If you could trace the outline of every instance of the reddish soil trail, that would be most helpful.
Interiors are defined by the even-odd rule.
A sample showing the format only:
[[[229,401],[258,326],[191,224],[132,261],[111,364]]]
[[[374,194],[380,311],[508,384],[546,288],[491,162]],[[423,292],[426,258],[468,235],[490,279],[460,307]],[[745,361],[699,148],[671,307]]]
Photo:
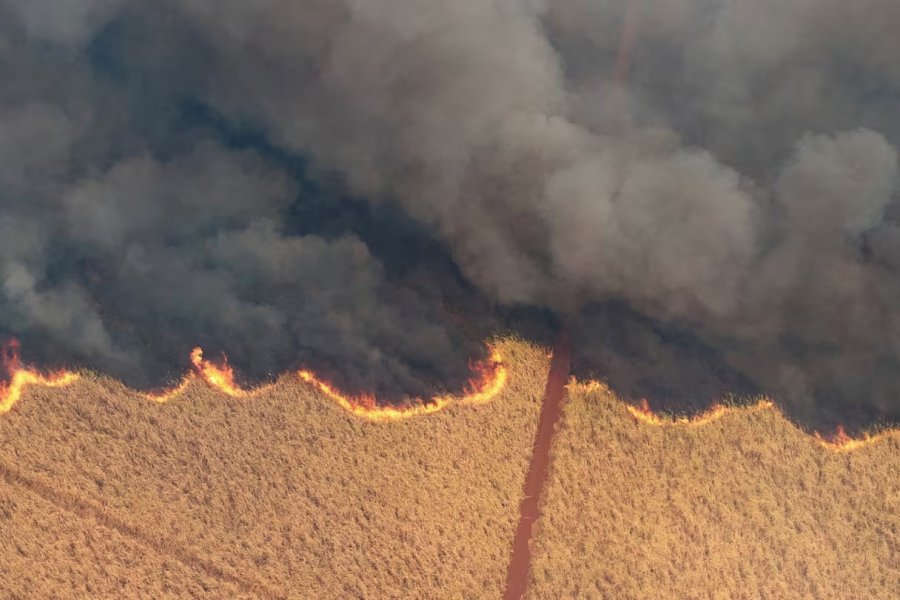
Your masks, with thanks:
[[[524,488],[523,497],[520,507],[520,519],[515,536],[512,555],[507,576],[506,590],[504,596],[504,600],[518,600],[524,597],[527,587],[531,559],[530,541],[534,524],[539,516],[539,502],[549,472],[550,456],[555,430],[561,416],[566,384],[569,376],[571,364],[572,345],[570,333],[564,329],[558,336],[554,346],[553,356],[547,382],[530,464]]]
[[[98,525],[115,531],[150,549],[219,580],[230,582],[253,596],[278,600],[284,596],[268,588],[260,582],[248,580],[231,572],[168,541],[132,525],[100,506],[71,494],[54,488],[21,472],[16,468],[0,462],[0,482],[27,490],[62,509],[81,518],[94,520]]]
[[[572,343],[570,335],[565,326],[556,340],[531,460],[520,508],[520,519],[514,539],[513,550],[508,572],[504,600],[518,600],[524,597],[527,590],[531,558],[530,543],[534,524],[539,516],[539,501],[549,472],[550,454],[555,430],[561,416],[566,383],[568,379],[571,365]],[[618,86],[624,86],[629,79],[637,36],[638,12],[638,0],[627,0],[615,65],[614,80]]]

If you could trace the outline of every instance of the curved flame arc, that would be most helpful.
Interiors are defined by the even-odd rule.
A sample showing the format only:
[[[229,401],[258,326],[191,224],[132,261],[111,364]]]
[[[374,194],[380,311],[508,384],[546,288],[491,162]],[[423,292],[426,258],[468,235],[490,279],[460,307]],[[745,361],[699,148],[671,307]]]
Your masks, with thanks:
[[[643,399],[640,406],[627,405],[627,409],[632,416],[644,423],[657,426],[676,425],[702,426],[717,420],[729,412],[753,412],[759,410],[774,410],[781,413],[773,402],[766,400],[762,400],[755,405],[742,407],[729,407],[717,404],[706,411],[691,417],[662,417],[654,413],[649,407],[648,401]],[[860,438],[851,438],[840,424],[833,438],[826,438],[817,432],[813,433],[812,437],[823,447],[834,452],[848,452],[861,448],[898,432],[898,430],[888,431],[875,435],[867,433]]]
[[[80,379],[80,374],[63,370],[51,373],[44,373],[21,365],[19,357],[19,344],[15,339],[3,344],[0,360],[9,377],[8,382],[4,383],[0,382],[0,416],[10,411],[20,399],[26,387],[34,385],[49,387],[63,387],[71,384]]]
[[[437,395],[427,400],[415,398],[405,405],[379,405],[374,397],[367,394],[355,396],[347,395],[309,370],[301,370],[297,374],[301,380],[312,385],[344,409],[356,416],[373,422],[387,422],[440,412],[452,404],[469,405],[486,404],[495,398],[505,386],[508,378],[508,371],[501,353],[492,345],[489,359],[473,364],[476,375],[470,381],[463,396]],[[61,387],[73,384],[81,378],[80,374],[64,370],[48,373],[20,365],[17,342],[13,341],[3,346],[0,358],[9,376],[8,382],[0,384],[0,415],[9,412],[20,399],[28,386]],[[190,354],[193,371],[187,374],[176,387],[160,392],[142,394],[159,405],[168,402],[180,395],[198,377],[211,387],[233,398],[244,398],[269,389],[272,384],[253,389],[242,389],[235,381],[233,369],[224,357],[220,364],[204,358],[202,349],[197,347]],[[627,411],[639,422],[654,426],[702,426],[718,420],[730,412],[766,410],[780,411],[771,400],[762,400],[753,406],[735,407],[718,404],[703,412],[693,416],[667,416],[654,413],[645,398],[639,406],[626,405]],[[839,453],[852,451],[892,436],[900,436],[900,429],[892,429],[873,434],[868,432],[859,438],[850,437],[842,426],[838,426],[835,434],[828,438],[815,431],[812,436],[823,448]],[[601,383],[594,381],[581,384],[572,380],[571,385],[581,385],[587,392],[606,388]]]
[[[775,407],[773,402],[766,400],[761,400],[755,405],[744,407],[730,407],[720,404],[715,404],[705,411],[694,416],[678,416],[668,417],[658,415],[651,410],[647,399],[642,399],[640,406],[627,405],[628,412],[638,420],[644,423],[657,426],[674,425],[703,426],[720,419],[729,412],[738,411],[753,411],[771,409]]]
[[[190,356],[192,365],[201,378],[212,387],[234,398],[240,398],[264,391],[272,386],[268,385],[248,390],[241,388],[235,381],[233,368],[228,363],[224,355],[220,365],[203,358],[203,351],[199,346],[192,350]]]
[[[402,420],[417,416],[437,413],[453,404],[468,405],[482,405],[492,401],[505,386],[508,376],[508,371],[501,354],[496,347],[492,347],[490,358],[486,361],[472,365],[477,375],[470,380],[465,394],[458,398],[448,395],[437,395],[426,401],[420,398],[412,399],[408,405],[400,406],[379,406],[373,396],[369,395],[350,396],[342,393],[332,384],[317,377],[312,371],[302,370],[297,373],[300,379],[310,384],[347,411],[358,417],[375,422],[386,422]]]
[[[34,370],[22,368],[13,372],[10,383],[0,385],[0,415],[9,412],[21,397],[24,390],[27,386],[37,385],[47,387],[62,387],[70,385],[80,379],[80,375],[73,372],[63,371],[46,375]]]
[[[320,379],[310,370],[299,371],[298,375],[304,381],[312,384],[346,410],[357,416],[373,421],[389,421],[436,413],[454,403],[470,405],[484,404],[491,401],[505,386],[508,376],[508,372],[500,352],[492,345],[490,359],[472,365],[477,374],[469,381],[466,393],[458,398],[448,395],[435,396],[428,401],[414,399],[406,406],[379,406],[373,396],[367,395],[353,397],[342,394],[336,387]],[[167,403],[182,394],[195,379],[199,378],[211,387],[233,398],[244,398],[273,388],[271,384],[252,389],[241,388],[235,381],[234,372],[224,356],[221,362],[217,363],[204,358],[202,349],[198,347],[193,349],[190,355],[192,370],[173,388],[156,392],[143,392],[144,397],[159,404]],[[0,414],[8,413],[19,400],[27,386],[63,387],[79,380],[81,376],[75,372],[63,371],[47,374],[19,365],[18,343],[13,341],[4,345],[0,359],[9,375],[8,383],[0,383]]]
[[[638,422],[653,426],[703,426],[718,420],[731,412],[754,412],[762,410],[772,410],[780,414],[782,413],[773,401],[764,399],[753,405],[745,406],[730,406],[715,404],[704,412],[691,416],[676,416],[660,415],[652,411],[647,400],[643,399],[639,405],[626,404],[626,409]],[[900,429],[890,429],[875,434],[865,433],[859,438],[850,437],[842,426],[838,426],[834,436],[826,437],[815,431],[811,436],[820,446],[833,452],[841,453],[853,451],[890,437],[900,437]],[[586,391],[607,390],[606,386],[596,381],[581,383],[572,379],[570,386],[580,386]]]
[[[895,429],[889,430],[874,434],[869,433],[865,433],[862,438],[854,438],[849,436],[842,425],[839,425],[834,435],[829,438],[825,438],[815,431],[814,436],[816,440],[820,445],[829,450],[840,453],[852,451],[892,436],[900,435],[900,430]]]
[[[184,392],[196,377],[200,378],[208,385],[233,398],[244,398],[271,388],[271,384],[248,390],[240,387],[235,381],[234,372],[224,355],[220,365],[203,357],[203,351],[200,347],[196,347],[189,353],[193,371],[187,374],[176,387],[158,392],[143,393],[145,397],[159,404],[163,404],[172,400]]]
[[[177,386],[159,391],[149,392],[143,392],[142,395],[148,399],[159,404],[166,404],[182,394],[195,379],[195,375],[193,372],[184,376]]]

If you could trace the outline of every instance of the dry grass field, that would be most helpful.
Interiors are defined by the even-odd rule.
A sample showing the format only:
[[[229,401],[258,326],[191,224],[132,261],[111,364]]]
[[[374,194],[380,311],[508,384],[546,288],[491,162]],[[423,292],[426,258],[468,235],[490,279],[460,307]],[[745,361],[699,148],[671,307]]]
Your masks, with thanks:
[[[569,387],[569,402],[554,446],[552,466],[533,545],[530,597],[535,598],[603,598],[618,599],[675,598],[767,598],[890,599],[900,597],[900,436],[893,434],[849,453],[831,451],[787,421],[774,410],[763,406],[728,412],[704,424],[649,424],[638,420],[605,387],[574,384]]]
[[[505,388],[491,403],[476,406],[452,405],[438,413],[376,424],[349,413],[316,387],[293,374],[249,398],[232,398],[197,379],[169,403],[157,404],[107,378],[86,375],[66,388],[28,387],[0,423],[0,598],[500,598],[549,362],[546,351],[512,339],[498,346],[510,373]],[[645,423],[601,386],[572,385],[553,453],[553,461],[534,538],[530,598],[896,598],[900,580],[900,441],[896,434],[851,452],[831,451],[768,408],[729,411],[705,423]]]
[[[0,479],[0,547],[3,553],[1,572],[0,598],[107,598],[143,596],[148,597],[198,597],[247,598],[251,597],[235,584],[190,567],[160,552],[148,551],[144,543],[116,530],[101,526],[88,515],[73,518],[70,508],[63,508],[33,493],[25,493],[17,486]]]
[[[296,376],[284,377],[271,389],[250,398],[233,399],[195,380],[178,398],[160,406],[108,379],[86,376],[65,389],[30,387],[0,424],[0,597],[136,597],[447,598],[500,597],[548,364],[546,352],[520,342],[504,342],[499,346],[510,372],[507,386],[493,402],[480,406],[452,406],[439,413],[391,423],[371,423],[349,413]]]

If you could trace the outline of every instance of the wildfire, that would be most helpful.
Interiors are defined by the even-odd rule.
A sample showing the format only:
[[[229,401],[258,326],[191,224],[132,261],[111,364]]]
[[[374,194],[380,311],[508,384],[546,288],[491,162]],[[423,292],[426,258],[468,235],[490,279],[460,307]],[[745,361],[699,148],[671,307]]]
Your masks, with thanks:
[[[227,359],[224,355],[220,365],[203,358],[203,350],[199,347],[195,347],[190,354],[190,359],[194,370],[183,378],[179,385],[174,388],[162,392],[145,394],[145,396],[155,402],[162,404],[172,400],[183,392],[198,375],[203,380],[210,386],[233,398],[241,398],[249,396],[269,388],[271,386],[265,386],[251,390],[246,390],[237,385],[235,381],[233,368],[227,363]]]
[[[405,406],[379,406],[372,395],[346,396],[331,384],[318,378],[312,371],[304,370],[297,373],[302,380],[312,384],[346,410],[357,416],[373,421],[388,421],[435,413],[454,403],[470,405],[484,404],[492,400],[504,387],[508,376],[507,370],[499,351],[492,346],[490,359],[473,364],[476,374],[469,382],[464,396],[457,398],[447,395],[435,396],[429,400],[415,399]],[[248,390],[242,388],[236,383],[233,369],[224,357],[217,363],[204,358],[202,349],[198,347],[193,349],[190,355],[192,370],[173,388],[158,392],[147,392],[142,395],[159,404],[167,403],[183,393],[195,379],[200,378],[208,385],[233,398],[243,398],[270,389],[271,385]],[[17,340],[3,345],[0,364],[8,374],[8,383],[0,383],[0,414],[8,413],[21,397],[25,388],[30,385],[41,385],[51,387],[63,387],[76,381],[81,377],[77,373],[65,371],[47,374],[20,365]]]
[[[632,416],[644,423],[657,426],[670,425],[680,425],[701,426],[716,421],[729,412],[737,410],[746,411],[754,411],[775,408],[771,401],[763,400],[751,407],[736,408],[719,404],[715,404],[706,411],[697,415],[691,416],[663,417],[656,414],[650,409],[648,401],[644,399],[639,406],[628,405],[627,409]]]
[[[194,373],[187,374],[176,387],[158,392],[145,392],[143,395],[150,400],[159,404],[164,404],[172,400],[184,392],[194,379]]]
[[[333,385],[321,379],[309,370],[298,371],[298,375],[304,381],[312,384],[346,410],[359,417],[372,421],[382,422],[436,413],[455,402],[462,404],[475,405],[487,403],[504,387],[508,373],[498,349],[493,348],[489,360],[473,365],[477,375],[470,380],[466,394],[458,400],[449,395],[436,396],[427,401],[415,399],[405,406],[380,406],[372,395],[349,396],[342,393]],[[193,371],[184,377],[177,387],[160,392],[144,394],[148,399],[161,404],[168,402],[179,395],[198,377],[214,388],[233,398],[242,398],[263,391],[271,386],[246,391],[236,384],[232,368],[225,358],[219,365],[204,358],[202,349],[197,347],[190,354]]]
[[[507,382],[508,373],[501,354],[496,348],[492,348],[490,358],[486,361],[473,365],[477,375],[470,380],[465,395],[456,399],[448,395],[436,396],[427,401],[417,398],[404,406],[379,406],[372,395],[349,396],[342,393],[331,384],[322,380],[309,370],[302,370],[297,373],[302,380],[313,385],[344,409],[358,417],[377,422],[395,421],[439,412],[455,402],[464,405],[481,405],[490,402],[503,388]]]
[[[772,401],[763,399],[753,406],[729,406],[718,404],[699,414],[692,416],[674,416],[658,415],[651,410],[645,398],[638,406],[626,405],[627,411],[639,422],[654,426],[702,426],[720,419],[730,412],[753,412],[763,410],[773,410],[780,413],[778,408]],[[835,452],[847,452],[855,450],[889,437],[895,436],[900,437],[900,429],[887,430],[877,434],[866,433],[860,438],[853,438],[848,435],[842,426],[838,426],[836,433],[827,439],[815,431],[812,436],[822,447]],[[607,389],[603,384],[595,381],[580,384],[573,379],[569,387],[578,385],[588,392]]]
[[[36,370],[21,365],[19,357],[19,344],[15,339],[8,343],[3,345],[2,352],[0,359],[8,377],[8,382],[0,384],[0,415],[9,412],[21,397],[26,387],[32,385],[40,385],[50,387],[61,387],[69,385],[78,380],[80,376],[76,373],[65,371],[43,374]]]
[[[900,433],[898,430],[891,430],[876,434],[865,433],[862,438],[853,438],[848,435],[842,426],[838,425],[835,435],[829,439],[822,437],[817,431],[814,435],[819,444],[826,448],[835,452],[847,452],[852,451],[887,437]]]

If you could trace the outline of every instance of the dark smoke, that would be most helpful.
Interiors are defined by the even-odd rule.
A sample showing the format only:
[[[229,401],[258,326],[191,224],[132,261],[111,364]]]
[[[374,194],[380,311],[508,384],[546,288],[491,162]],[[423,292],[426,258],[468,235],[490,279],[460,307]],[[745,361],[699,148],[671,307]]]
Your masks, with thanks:
[[[900,279],[900,215],[898,187],[900,7],[894,0],[636,0],[637,44],[628,86],[613,84],[625,0],[303,0],[69,0],[0,0],[0,329],[49,359],[85,363],[150,386],[196,343],[227,352],[242,371],[257,377],[303,362],[339,374],[351,385],[412,393],[460,382],[481,337],[501,327],[540,323],[539,308],[548,309],[578,329],[580,370],[603,376],[626,395],[680,405],[730,393],[769,392],[794,415],[815,426],[900,419]]]
[[[258,380],[305,363],[351,387],[398,396],[402,393],[427,394],[437,385],[459,388],[469,374],[467,360],[478,356],[492,321],[471,322],[465,313],[486,314],[485,302],[461,277],[446,252],[403,212],[388,206],[374,207],[352,196],[301,158],[281,150],[248,124],[229,123],[207,107],[204,92],[218,59],[190,20],[166,7],[127,3],[69,3],[67,17],[54,20],[58,3],[0,3],[0,56],[4,81],[0,98],[0,333],[21,339],[28,359],[39,364],[85,365],[118,376],[139,387],[159,387],[184,372],[191,347],[201,344],[212,357],[222,350],[247,377]]]

